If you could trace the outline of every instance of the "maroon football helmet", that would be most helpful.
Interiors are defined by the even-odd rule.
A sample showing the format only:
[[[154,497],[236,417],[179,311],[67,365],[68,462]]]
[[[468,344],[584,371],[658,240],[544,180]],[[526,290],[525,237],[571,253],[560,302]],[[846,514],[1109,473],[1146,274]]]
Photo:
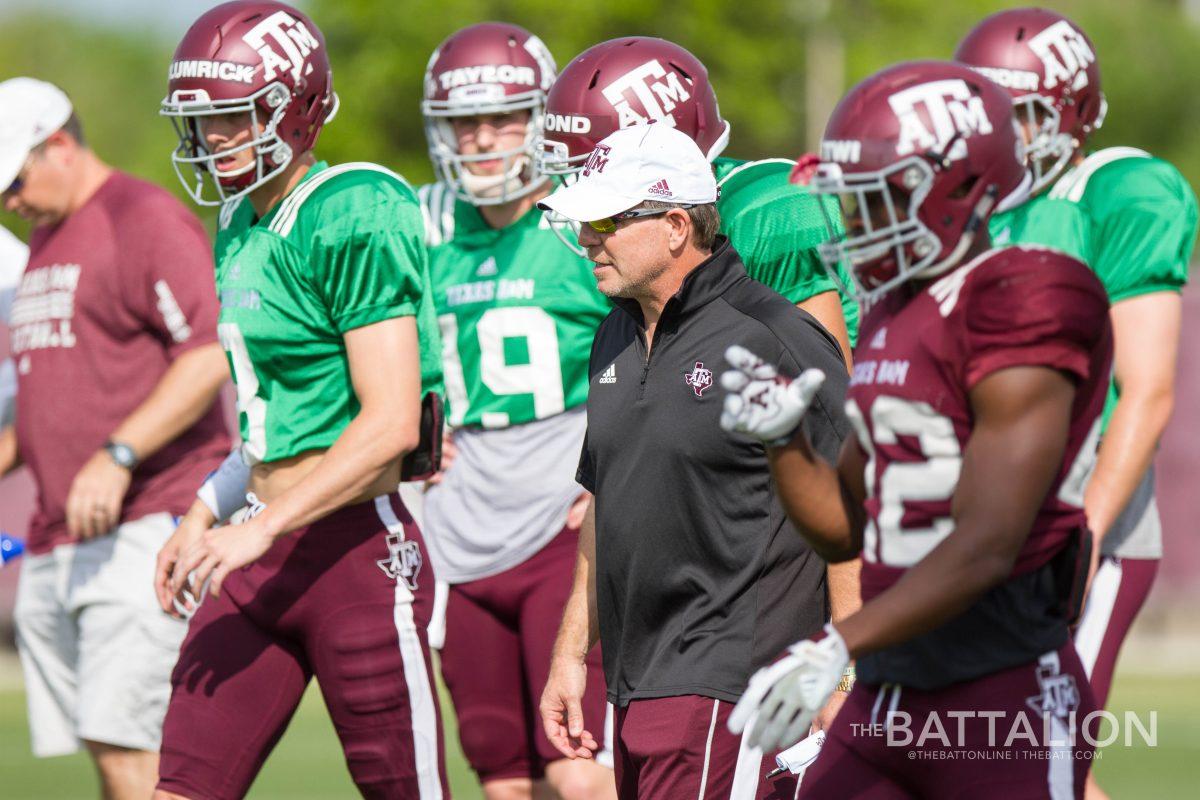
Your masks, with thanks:
[[[167,95],[159,113],[172,119],[181,142],[171,158],[185,190],[201,205],[219,205],[250,192],[283,170],[296,156],[312,149],[322,128],[336,113],[337,99],[332,87],[332,74],[322,33],[307,16],[282,2],[239,0],[218,6],[202,15],[188,30],[175,53],[170,69]],[[250,142],[219,154],[209,152],[196,123],[201,116],[247,113],[257,133]],[[234,171],[219,171],[216,161],[251,147],[255,154],[254,162]],[[206,181],[214,186],[218,198],[211,200],[205,194]],[[194,170],[194,183],[184,174],[184,165]]]
[[[821,162],[810,184],[814,192],[838,198],[847,226],[843,235],[837,220],[827,219],[832,241],[821,245],[821,255],[834,276],[838,263],[847,263],[854,286],[847,289],[860,300],[871,301],[908,279],[934,277],[958,265],[993,211],[1011,208],[1026,199],[1031,178],[1023,165],[1019,134],[1007,93],[962,63],[926,61],[905,63],[888,68],[856,85],[835,108],[821,142]]]
[[[426,68],[422,108],[430,155],[439,179],[453,188],[460,198],[475,205],[494,205],[506,203],[532,192],[544,183],[544,178],[537,172],[533,157],[536,137],[541,127],[546,93],[555,79],[556,63],[543,42],[524,28],[506,23],[488,22],[468,26],[451,35],[434,51]],[[508,113],[528,109],[531,114],[523,146],[507,151],[468,155],[460,153],[451,121],[453,117]],[[503,160],[503,170],[498,176],[473,175],[467,166],[471,161]]]
[[[989,16],[977,25],[957,47],[955,59],[976,69],[1006,90],[1012,97],[1018,121],[1029,126],[1030,134],[1027,155],[1034,177],[1033,193],[1042,190],[1057,178],[1090,135],[1102,125],[1107,106],[1101,87],[1099,69],[1093,46],[1085,34],[1067,18],[1055,12],[1040,8],[1024,8],[1003,11]]]
[[[702,63],[686,49],[660,38],[637,36],[610,40],[593,46],[572,60],[560,74],[547,99],[543,138],[536,150],[542,172],[549,174],[570,174],[579,171],[597,143],[618,129],[655,120],[677,127],[694,139],[710,161],[719,155],[729,140],[730,124],[721,117],[715,93]]]

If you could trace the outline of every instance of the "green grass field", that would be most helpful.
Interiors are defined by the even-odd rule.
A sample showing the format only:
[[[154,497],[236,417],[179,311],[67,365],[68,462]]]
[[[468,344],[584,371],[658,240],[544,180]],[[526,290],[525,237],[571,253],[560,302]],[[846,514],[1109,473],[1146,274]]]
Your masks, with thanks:
[[[1166,800],[1200,797],[1200,676],[1163,678],[1120,675],[1109,708],[1117,714],[1132,710],[1148,723],[1150,711],[1157,711],[1158,747],[1126,747],[1119,741],[1102,752],[1095,766],[1102,783],[1114,798]],[[338,744],[318,694],[310,690],[289,729],[249,795],[258,800],[298,800],[310,798],[349,798],[357,796],[343,763]],[[92,769],[85,755],[39,760],[30,757],[23,695],[19,690],[0,691],[0,798],[7,800],[46,800],[50,798],[91,799],[97,796]],[[452,717],[448,722],[448,765],[454,798],[480,798],[479,789],[458,748]]]

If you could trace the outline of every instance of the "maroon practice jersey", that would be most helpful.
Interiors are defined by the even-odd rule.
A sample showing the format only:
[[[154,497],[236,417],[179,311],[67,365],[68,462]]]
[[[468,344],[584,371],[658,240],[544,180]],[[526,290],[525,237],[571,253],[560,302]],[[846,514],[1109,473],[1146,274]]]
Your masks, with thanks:
[[[29,551],[41,554],[68,540],[64,505],[75,475],[111,434],[150,394],[175,357],[216,340],[217,305],[210,244],[198,220],[164,189],[115,171],[84,205],[58,224],[33,230],[29,260],[12,308],[10,338],[19,378],[16,421],[19,453],[32,472],[38,491],[38,508],[29,527]],[[123,522],[156,512],[185,513],[204,477],[228,451],[229,441],[219,408],[213,406],[179,436],[136,468],[120,514]]]
[[[998,370],[1018,366],[1047,366],[1068,374],[1077,384],[1064,460],[1019,554],[1009,583],[988,595],[958,621],[972,642],[963,646],[984,648],[966,670],[979,675],[1024,657],[999,641],[980,642],[978,623],[992,624],[992,612],[1012,614],[1017,607],[1043,622],[1046,636],[1025,636],[1034,659],[1066,634],[1066,620],[1056,618],[1054,576],[1037,574],[1084,531],[1083,489],[1093,463],[1112,356],[1111,331],[1105,289],[1083,262],[1053,250],[1029,247],[1009,247],[990,251],[915,292],[893,291],[867,315],[862,328],[846,408],[867,461],[865,472],[867,522],[863,545],[862,593],[864,602],[882,593],[955,530],[951,507],[973,421],[968,393],[979,381]],[[908,651],[894,674],[885,669],[883,679],[910,684],[914,672],[937,684],[936,669]],[[933,661],[961,655],[944,652],[947,642],[926,641]],[[937,639],[950,631],[939,629],[928,636]],[[1005,622],[1029,626],[1032,621],[1011,619]]]

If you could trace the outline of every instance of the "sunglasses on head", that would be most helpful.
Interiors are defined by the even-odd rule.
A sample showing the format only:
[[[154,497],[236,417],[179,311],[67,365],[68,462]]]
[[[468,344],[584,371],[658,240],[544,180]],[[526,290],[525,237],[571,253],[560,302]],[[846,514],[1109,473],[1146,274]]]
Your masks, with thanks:
[[[615,214],[598,220],[585,222],[587,225],[597,232],[606,234],[615,232],[618,222],[630,219],[662,215],[674,210],[691,208],[694,204],[684,204],[668,208],[646,209],[633,209]]]

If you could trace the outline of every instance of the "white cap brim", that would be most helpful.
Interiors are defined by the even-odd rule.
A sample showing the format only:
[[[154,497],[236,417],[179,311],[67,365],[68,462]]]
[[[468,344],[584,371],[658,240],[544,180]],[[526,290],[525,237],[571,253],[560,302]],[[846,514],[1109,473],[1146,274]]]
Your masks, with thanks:
[[[537,204],[540,209],[553,211],[567,219],[581,223],[603,219],[635,207],[642,201],[638,198],[599,190],[594,186],[579,181],[569,186],[562,187]]]
[[[0,191],[7,189],[23,168],[31,150],[64,125],[70,118],[72,111],[71,101],[62,90],[52,84],[26,77],[19,77],[0,82]]]

